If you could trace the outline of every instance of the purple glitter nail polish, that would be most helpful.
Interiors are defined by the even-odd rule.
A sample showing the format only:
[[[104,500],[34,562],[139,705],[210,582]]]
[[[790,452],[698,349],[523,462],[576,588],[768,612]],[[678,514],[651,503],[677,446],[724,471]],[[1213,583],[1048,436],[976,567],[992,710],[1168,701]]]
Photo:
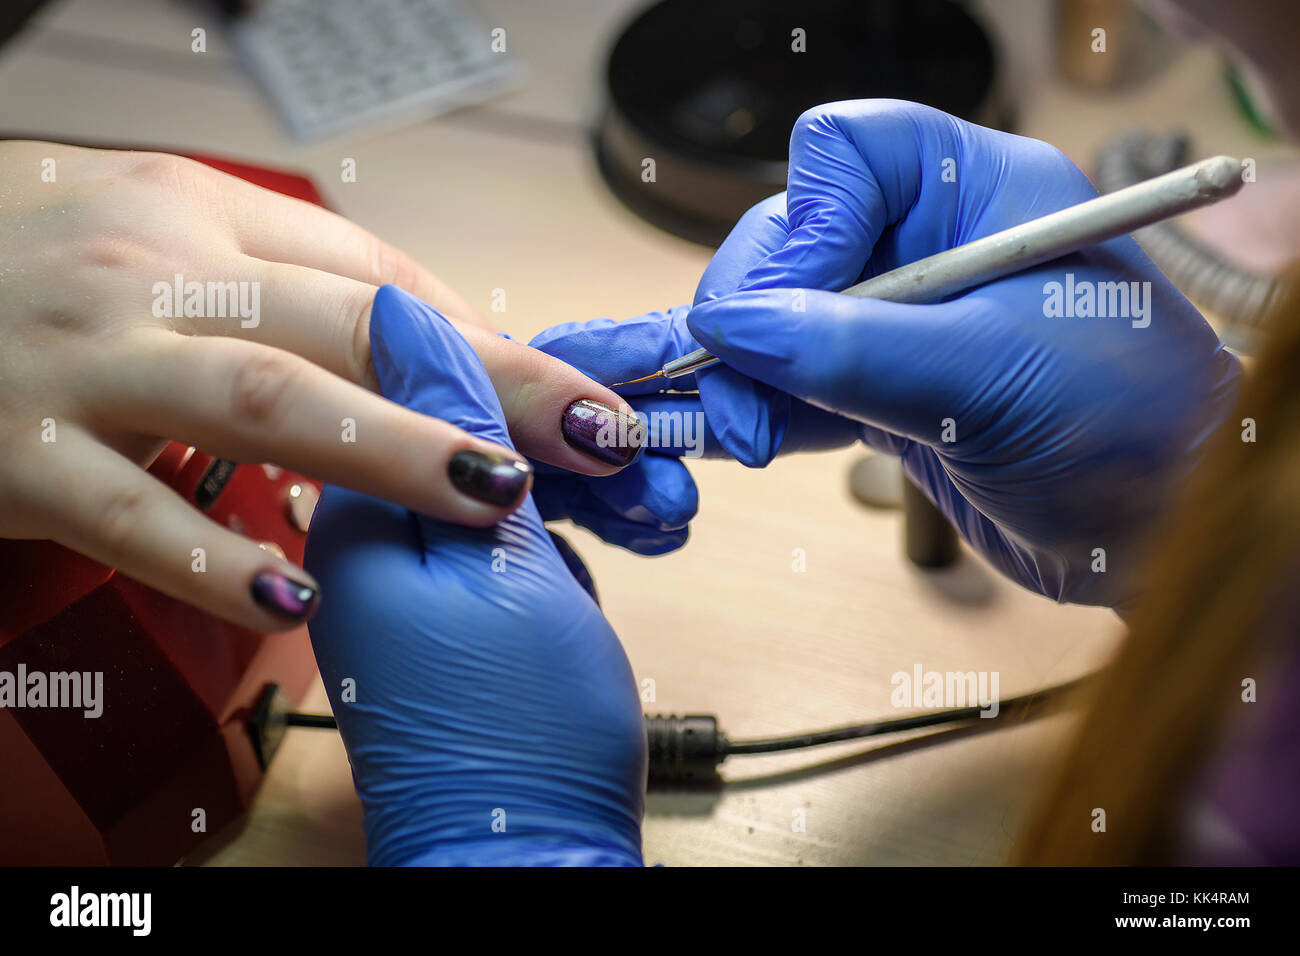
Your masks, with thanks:
[[[292,579],[283,574],[273,571],[261,571],[254,576],[250,585],[251,595],[257,604],[276,615],[302,621],[310,617],[315,610],[318,596],[317,588]]]
[[[585,399],[573,403],[566,409],[561,422],[562,435],[570,446],[607,464],[623,466],[631,462],[644,442],[644,428],[637,418],[591,400]]]
[[[527,462],[500,454],[486,453],[475,450],[461,450],[451,456],[448,467],[449,478],[454,486],[463,493],[478,500],[501,506],[513,505],[522,495],[533,469]]]

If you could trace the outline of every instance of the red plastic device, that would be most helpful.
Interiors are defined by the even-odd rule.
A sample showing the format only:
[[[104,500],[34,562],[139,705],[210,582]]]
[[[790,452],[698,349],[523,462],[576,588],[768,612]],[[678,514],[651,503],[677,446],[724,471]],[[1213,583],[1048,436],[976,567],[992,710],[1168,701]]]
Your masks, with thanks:
[[[0,865],[170,865],[243,815],[262,779],[264,758],[248,724],[269,686],[277,684],[287,701],[298,703],[316,673],[306,628],[267,636],[226,623],[50,542],[0,540],[0,672],[103,672],[102,715],[91,720],[79,709],[0,707]],[[306,536],[292,516],[289,494],[293,485],[320,487],[302,476],[258,464],[234,465],[172,442],[149,470],[214,519],[254,540],[277,546],[289,560],[301,563]],[[194,157],[247,179],[320,204],[319,194],[306,178],[200,157]]]

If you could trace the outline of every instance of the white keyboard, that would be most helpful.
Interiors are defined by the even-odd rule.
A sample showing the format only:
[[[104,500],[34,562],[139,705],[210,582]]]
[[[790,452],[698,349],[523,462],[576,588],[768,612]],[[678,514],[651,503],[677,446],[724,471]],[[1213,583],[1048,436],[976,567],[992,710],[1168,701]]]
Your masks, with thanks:
[[[233,44],[272,99],[293,136],[304,141],[322,140],[367,127],[416,121],[492,97],[516,83],[521,72],[509,55],[508,37],[497,33],[461,0],[264,0],[232,25]]]

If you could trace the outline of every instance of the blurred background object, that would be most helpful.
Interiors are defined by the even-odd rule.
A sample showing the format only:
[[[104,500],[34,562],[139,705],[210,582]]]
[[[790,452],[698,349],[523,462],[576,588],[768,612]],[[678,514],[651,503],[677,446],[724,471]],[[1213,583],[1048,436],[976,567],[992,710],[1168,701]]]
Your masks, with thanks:
[[[1300,60],[1296,57],[1297,39],[1300,35],[1300,5],[1291,0],[1235,0],[1231,4],[1216,0],[1143,0],[1146,6],[1181,37],[1212,42],[1228,64],[1227,81],[1246,117],[1262,130],[1300,141]]]
[[[1171,44],[1166,34],[1131,0],[1056,0],[1053,39],[1058,67],[1062,77],[1080,88],[1105,89],[1134,84],[1158,71],[1168,61]]]
[[[516,64],[508,57],[508,37],[503,30],[490,30],[463,0],[257,0],[232,19],[231,41],[271,98],[291,134],[302,140],[318,140],[360,129],[424,119],[495,96],[518,79]]]
[[[873,97],[899,98],[922,102],[977,123],[1007,129],[1010,113],[998,90],[998,58],[988,33],[964,5],[946,0],[807,0],[796,5],[778,0],[725,0],[704,4],[688,0],[664,0],[645,9],[616,38],[605,70],[607,105],[596,133],[597,160],[613,192],[640,216],[676,235],[712,246],[718,245],[745,209],[784,187],[790,129],[803,110],[837,100]]]

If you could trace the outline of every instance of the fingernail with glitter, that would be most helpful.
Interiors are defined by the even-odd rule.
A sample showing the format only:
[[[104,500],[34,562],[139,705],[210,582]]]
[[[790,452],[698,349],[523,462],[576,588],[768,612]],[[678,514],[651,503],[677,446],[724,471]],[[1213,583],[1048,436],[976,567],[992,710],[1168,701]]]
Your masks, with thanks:
[[[475,450],[461,450],[451,456],[448,468],[449,477],[454,486],[463,493],[478,500],[500,506],[512,505],[522,496],[532,470],[531,466],[525,461],[500,454],[482,452]]]
[[[315,587],[292,579],[281,573],[267,570],[259,572],[253,577],[250,587],[251,595],[256,603],[274,615],[304,622],[314,613],[319,595]]]
[[[591,400],[585,399],[573,403],[565,410],[561,425],[562,433],[568,445],[607,464],[625,466],[632,461],[644,442],[644,427],[636,417]]]

